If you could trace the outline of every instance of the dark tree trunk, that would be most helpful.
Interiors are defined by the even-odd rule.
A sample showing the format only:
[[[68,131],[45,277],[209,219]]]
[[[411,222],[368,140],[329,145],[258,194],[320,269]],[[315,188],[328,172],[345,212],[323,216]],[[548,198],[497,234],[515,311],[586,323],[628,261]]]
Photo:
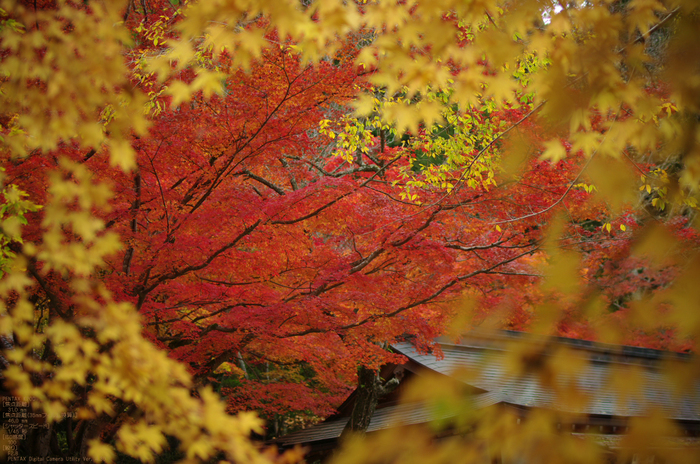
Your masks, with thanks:
[[[362,434],[366,433],[380,397],[386,395],[398,386],[400,380],[395,377],[383,384],[381,379],[377,371],[361,366],[358,370],[358,387],[356,391],[356,398],[350,418],[341,435],[341,440],[351,434]]]

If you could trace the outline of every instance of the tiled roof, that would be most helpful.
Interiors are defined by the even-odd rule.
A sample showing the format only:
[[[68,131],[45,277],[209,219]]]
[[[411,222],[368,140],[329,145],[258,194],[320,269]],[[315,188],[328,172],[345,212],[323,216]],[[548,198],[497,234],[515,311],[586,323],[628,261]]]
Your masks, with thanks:
[[[679,420],[700,421],[700,384],[690,391],[678,396],[673,394],[673,386],[658,367],[665,353],[655,350],[636,349],[631,351],[609,345],[576,346],[567,353],[574,356],[585,357],[588,361],[580,371],[576,371],[576,384],[580,392],[588,397],[587,404],[574,406],[558,400],[552,388],[544,385],[537,373],[527,373],[521,376],[510,374],[506,364],[509,351],[505,345],[494,345],[492,340],[482,344],[479,340],[468,340],[463,345],[440,344],[444,357],[438,360],[434,354],[421,354],[409,343],[400,343],[391,346],[398,352],[405,355],[415,362],[434,371],[451,376],[460,371],[468,371],[471,375],[464,382],[483,390],[500,394],[504,402],[518,406],[556,409],[568,412],[621,417],[642,416],[652,408],[659,408],[669,417]],[[609,385],[608,380],[613,372],[629,369],[631,365],[636,365],[637,379],[642,381],[637,385],[632,384],[617,388]],[[628,398],[624,392],[638,389],[638,394]],[[605,352],[600,346],[612,348]],[[675,354],[667,353],[669,357],[677,358]],[[550,379],[555,383],[559,379]]]
[[[511,332],[499,332],[487,334],[473,333],[458,343],[439,343],[443,356],[439,358],[430,353],[419,353],[411,343],[405,342],[392,345],[393,350],[409,358],[411,364],[457,379],[484,392],[473,396],[473,406],[477,409],[500,403],[520,408],[545,408],[581,414],[581,417],[598,416],[623,419],[629,417],[645,415],[652,408],[661,409],[667,417],[700,425],[700,384],[682,395],[674,396],[672,383],[662,374],[661,363],[665,360],[677,361],[680,369],[686,366],[690,367],[692,358],[688,355],[634,347],[611,345],[561,338],[543,338]],[[515,352],[513,342],[525,342],[525,346],[534,347],[536,356],[552,356],[554,351],[562,347],[566,348],[566,355],[587,361],[574,371],[573,380],[581,393],[588,398],[588,402],[566,403],[558,398],[551,386],[556,384],[561,378],[550,378],[545,381],[534,371],[519,375],[509,373],[509,359]],[[419,402],[379,408],[375,411],[367,432],[384,429],[398,425],[409,425],[423,423],[448,417],[453,414],[442,412],[440,417],[435,411]],[[303,443],[308,444],[334,440],[339,437],[348,420],[347,416],[330,420],[274,440],[280,447]],[[636,372],[627,385],[608,386],[611,373],[629,368]],[[636,390],[637,394],[630,398],[624,396],[624,392]]]
[[[439,413],[422,403],[409,403],[377,409],[372,417],[367,433],[398,426],[414,425],[454,417],[455,414],[442,411]],[[284,446],[302,443],[309,443],[338,438],[350,418],[345,417],[334,420],[323,422],[302,430],[297,431],[274,440],[279,446]],[[502,398],[499,394],[490,392],[477,395],[473,398],[473,404],[475,408],[481,408],[501,402]]]

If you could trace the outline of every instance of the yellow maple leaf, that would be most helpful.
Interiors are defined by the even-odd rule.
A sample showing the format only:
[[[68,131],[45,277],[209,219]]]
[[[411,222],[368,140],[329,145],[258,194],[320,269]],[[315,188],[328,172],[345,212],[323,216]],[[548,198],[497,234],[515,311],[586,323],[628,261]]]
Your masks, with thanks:
[[[352,105],[355,109],[355,116],[362,116],[369,115],[373,111],[375,106],[375,102],[373,97],[369,95],[363,94],[354,101]]]
[[[189,459],[195,458],[199,458],[205,460],[209,458],[213,450],[212,445],[210,441],[204,439],[200,439],[190,444],[187,448],[186,454]]]
[[[418,110],[420,110],[422,118],[426,126],[431,126],[438,121],[442,119],[442,106],[438,102],[430,101],[422,102],[418,105]]]
[[[541,156],[542,159],[552,161],[550,162],[555,163],[566,157],[566,150],[561,141],[555,139],[544,143],[545,149]]]
[[[160,453],[166,443],[166,440],[159,427],[155,425],[150,425],[144,422],[141,422],[136,425],[135,430],[136,436],[147,446],[156,453]]]
[[[201,90],[205,97],[209,97],[215,93],[221,93],[223,90],[223,76],[221,73],[200,69],[197,76],[192,83],[192,90],[197,91]]]
[[[106,412],[108,414],[113,414],[113,407],[112,403],[108,398],[101,394],[95,393],[91,393],[88,398],[88,404],[92,406],[94,410],[98,413]]]
[[[118,167],[123,171],[127,172],[134,168],[136,163],[136,155],[129,141],[124,139],[112,139],[109,141],[110,149],[110,163],[114,166]]]
[[[188,85],[181,81],[177,80],[169,84],[168,88],[165,91],[166,94],[172,96],[171,107],[175,108],[183,102],[187,102],[190,98],[192,93],[192,89]]]
[[[597,149],[600,143],[600,134],[596,132],[577,132],[571,136],[572,143],[572,151],[576,152],[580,150],[588,156],[591,156]]]
[[[510,102],[514,100],[515,92],[518,88],[517,82],[506,72],[502,72],[487,81],[487,89],[484,94],[492,96],[497,102]]]
[[[102,442],[97,439],[94,439],[89,442],[88,456],[97,462],[104,463],[113,463],[116,456],[114,449],[109,445]]]
[[[66,410],[66,407],[62,403],[55,401],[50,401],[42,404],[42,408],[46,415],[47,422],[53,422],[58,420],[62,417]]]

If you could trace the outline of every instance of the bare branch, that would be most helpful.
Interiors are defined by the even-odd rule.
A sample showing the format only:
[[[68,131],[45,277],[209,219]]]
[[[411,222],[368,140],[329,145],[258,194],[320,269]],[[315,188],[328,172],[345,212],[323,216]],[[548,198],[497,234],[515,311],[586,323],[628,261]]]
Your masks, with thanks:
[[[247,170],[243,170],[245,171],[241,172],[249,178],[254,180],[264,185],[273,190],[280,195],[285,195],[285,191],[280,187],[269,181],[261,177],[254,174]]]

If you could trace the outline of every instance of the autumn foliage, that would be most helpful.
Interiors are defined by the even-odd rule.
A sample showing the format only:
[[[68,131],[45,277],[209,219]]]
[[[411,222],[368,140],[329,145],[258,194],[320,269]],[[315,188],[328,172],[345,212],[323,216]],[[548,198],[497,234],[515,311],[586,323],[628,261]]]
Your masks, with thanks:
[[[692,2],[476,2],[346,2],[336,1],[128,2],[5,2],[0,5],[0,81],[3,183],[0,334],[8,343],[1,375],[7,391],[25,398],[74,437],[61,452],[111,462],[118,451],[148,462],[166,447],[166,436],[177,438],[185,458],[267,462],[278,456],[262,453],[249,441],[250,432],[265,434],[260,416],[276,426],[297,416],[303,421],[330,414],[352,387],[358,366],[373,368],[400,359],[384,348],[405,339],[426,350],[436,336],[480,325],[679,350],[692,350],[699,328],[696,315],[698,146],[697,131],[697,46],[692,39],[698,17]],[[66,425],[66,411],[80,420]]]

